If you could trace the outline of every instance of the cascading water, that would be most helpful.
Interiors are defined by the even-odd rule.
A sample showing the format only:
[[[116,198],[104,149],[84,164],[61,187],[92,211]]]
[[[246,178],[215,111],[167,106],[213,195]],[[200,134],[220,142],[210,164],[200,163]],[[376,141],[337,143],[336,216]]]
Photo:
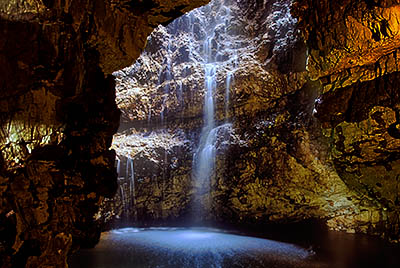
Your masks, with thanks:
[[[193,156],[193,177],[196,194],[194,208],[194,213],[197,221],[204,216],[203,214],[208,208],[204,206],[210,206],[210,202],[211,182],[215,167],[217,144],[217,137],[222,126],[218,124],[215,119],[215,96],[218,84],[217,83],[218,74],[221,67],[221,63],[220,56],[224,53],[220,53],[224,48],[226,44],[220,46],[218,42],[220,37],[221,31],[226,32],[231,14],[230,7],[221,2],[217,7],[216,14],[223,14],[217,18],[213,18],[209,20],[203,20],[201,24],[205,33],[205,37],[203,43],[203,50],[200,54],[204,65],[204,89],[205,87],[203,117],[204,124],[200,136],[199,143],[196,151]],[[234,70],[228,70],[226,78],[225,105],[225,115],[228,115],[230,89],[234,74]],[[208,193],[208,200],[203,200]],[[223,40],[225,44],[228,40]],[[224,128],[229,125],[223,125]],[[234,64],[233,68],[237,67]],[[214,8],[209,6],[208,8]]]
[[[120,191],[122,207],[122,210],[125,216],[129,215],[128,214],[127,201],[126,202],[127,198],[126,193],[125,194],[124,184],[120,183]],[[119,182],[123,181],[120,178]]]
[[[129,205],[131,209],[133,212],[134,219],[136,222],[137,218],[137,212],[135,208],[136,206],[136,202],[135,183],[135,174],[133,162],[133,159],[129,158],[128,157],[130,169],[131,170],[130,177],[128,173],[125,175],[129,176],[130,180],[129,188],[130,188],[131,203]]]
[[[117,158],[117,173],[119,177],[121,166],[121,162],[119,158]]]
[[[214,166],[215,152],[215,148],[213,142],[215,139],[209,134],[213,134],[212,130],[213,130],[215,125],[214,114],[214,99],[213,97],[216,86],[216,66],[211,63],[205,65],[205,85],[206,91],[205,95],[204,116],[204,126],[201,133],[199,146],[194,156],[195,170],[194,170],[196,178],[197,187],[201,187],[203,188],[207,187],[207,180],[211,177]]]
[[[199,216],[197,224],[208,217],[212,198],[211,184],[215,169],[216,155],[222,155],[221,145],[225,148],[227,143],[223,139],[228,138],[231,127],[230,101],[231,92],[237,67],[237,51],[241,46],[232,23],[237,12],[236,2],[231,0],[214,0],[208,5],[188,13],[166,27],[159,27],[158,32],[153,39],[148,40],[149,47],[126,75],[130,77],[120,90],[134,95],[126,100],[121,98],[119,103],[125,103],[128,107],[132,104],[143,109],[132,107],[132,112],[126,109],[128,129],[121,136],[121,146],[115,148],[120,158],[128,160],[120,162],[119,172],[120,194],[124,210],[122,215],[128,215],[128,220],[141,219],[164,219],[184,216],[186,212]],[[179,137],[180,143],[186,146],[180,147],[171,140],[162,141],[158,138],[148,143],[142,141],[153,134],[159,137],[164,136]],[[173,171],[171,159],[177,159],[180,166]],[[156,146],[143,151],[143,145]],[[133,167],[133,157],[140,168]],[[176,181],[180,183],[179,188],[173,185]],[[135,136],[132,142],[126,140]],[[140,198],[147,194],[149,198]],[[178,206],[176,199],[180,201]]]
[[[128,218],[131,213],[134,219],[138,217],[135,208],[136,203],[135,182],[135,175],[133,159],[127,156],[125,166],[125,173],[122,173],[121,160],[117,157],[117,170],[118,178],[122,209],[125,218]]]

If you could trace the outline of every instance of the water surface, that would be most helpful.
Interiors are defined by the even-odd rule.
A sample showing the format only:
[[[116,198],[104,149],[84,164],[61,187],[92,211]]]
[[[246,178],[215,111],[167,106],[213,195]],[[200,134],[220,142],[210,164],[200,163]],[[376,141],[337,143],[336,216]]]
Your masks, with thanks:
[[[310,262],[314,252],[292,244],[267,239],[234,234],[215,229],[205,228],[125,228],[103,233],[100,243],[93,249],[82,250],[70,259],[70,267],[106,268],[117,267],[199,267],[320,267]]]
[[[83,267],[88,268],[118,268],[151,267],[169,268],[188,267],[192,268],[227,267],[324,267],[346,268],[363,267],[400,267],[400,249],[398,245],[392,245],[372,237],[334,232],[329,232],[310,244],[304,243],[289,243],[235,233],[209,228],[124,228],[103,233],[99,244],[93,249],[87,249],[81,250],[70,258],[69,263],[71,268]]]

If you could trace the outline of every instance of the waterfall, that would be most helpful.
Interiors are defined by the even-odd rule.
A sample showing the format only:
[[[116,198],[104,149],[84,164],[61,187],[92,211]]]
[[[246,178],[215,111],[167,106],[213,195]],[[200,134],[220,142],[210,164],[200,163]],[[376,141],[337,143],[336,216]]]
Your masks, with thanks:
[[[205,91],[204,95],[203,126],[200,135],[198,147],[193,156],[193,179],[196,192],[194,208],[197,219],[205,217],[204,213],[210,208],[211,183],[215,167],[216,153],[219,130],[226,125],[218,125],[215,119],[215,98],[217,87],[217,81],[220,64],[220,59],[222,54],[220,50],[224,49],[224,45],[220,46],[218,42],[219,41],[221,29],[226,33],[226,28],[229,24],[230,9],[222,3],[217,7],[216,14],[222,13],[223,15],[210,18],[201,21],[202,26],[206,35],[203,42],[203,51],[200,53],[203,61],[204,69],[204,87]],[[233,71],[228,71],[226,78],[225,103],[225,113],[227,116],[229,101],[229,94],[231,83],[233,79]],[[206,8],[204,12],[209,12]],[[207,8],[214,8],[209,6]]]
[[[134,180],[134,175],[133,160],[129,158],[128,158],[130,166],[131,172],[130,177],[129,175],[130,181],[130,196],[134,197],[133,198],[133,202],[135,198],[134,185],[135,185]],[[128,177],[128,174],[127,175]]]
[[[121,162],[119,158],[117,156],[117,174],[118,178],[120,175],[121,169],[120,171],[121,167]]]
[[[135,174],[133,162],[133,159],[129,158],[128,157],[130,164],[131,171],[130,178],[130,196],[132,197],[130,207],[133,211],[134,220],[137,221],[137,214],[136,205],[135,180]],[[128,177],[128,174],[127,175]]]
[[[126,217],[128,214],[127,201],[126,203],[127,199],[127,198],[125,194],[124,185],[123,183],[120,183],[120,187],[121,199],[123,215]]]
[[[229,127],[228,114],[232,87],[237,66],[237,55],[235,49],[235,36],[230,33],[236,25],[231,25],[234,9],[230,10],[231,0],[215,0],[208,5],[193,11],[166,27],[160,27],[160,35],[155,35],[156,41],[152,40],[150,48],[134,68],[138,75],[126,81],[126,85],[133,80],[133,87],[125,86],[135,94],[132,101],[143,103],[143,114],[133,109],[132,116],[139,119],[131,124],[135,131],[123,133],[120,137],[132,138],[132,148],[117,151],[120,157],[126,157],[126,166],[124,166],[125,159],[116,163],[119,175],[120,189],[124,215],[133,221],[145,213],[167,218],[179,213],[170,201],[172,191],[177,190],[175,177],[182,181],[186,194],[185,203],[190,195],[193,214],[197,214],[202,221],[209,214],[212,192],[211,186],[213,179],[217,154],[221,157],[222,147],[226,148],[224,139],[230,136],[224,134]],[[184,157],[181,162],[186,169],[171,168],[171,160],[177,152],[174,144],[164,140],[152,138],[141,147],[141,143],[136,141],[138,133],[145,132],[149,134],[175,133],[179,128],[186,145],[180,149]],[[157,165],[153,175],[147,175],[147,160]],[[193,189],[187,187],[190,176],[191,176]],[[144,202],[142,196],[147,194],[152,196]],[[131,154],[136,151],[135,162],[135,166]],[[192,163],[191,174],[186,167]],[[149,186],[146,178],[150,178]],[[145,162],[141,160],[148,157]],[[146,211],[148,205],[150,211]]]
[[[129,176],[129,171],[130,163],[131,159],[128,157],[127,156],[126,163],[126,167],[125,178],[128,178]]]
[[[197,187],[201,187],[203,188],[208,186],[207,183],[212,175],[213,167],[214,169],[215,151],[213,140],[214,140],[212,136],[215,123],[214,116],[214,93],[216,86],[216,66],[213,64],[205,64],[205,87],[206,91],[205,95],[204,114],[204,126],[201,133],[199,145],[197,151],[194,156],[196,181]]]
[[[137,213],[135,208],[136,206],[135,179],[135,174],[134,169],[133,158],[127,157],[126,161],[125,172],[124,177],[121,173],[121,165],[120,160],[121,159],[117,158],[117,173],[118,173],[121,197],[121,201],[123,209],[124,216],[128,218],[130,213],[132,213],[136,221]]]
[[[117,160],[117,164],[116,168],[118,180],[119,187],[121,199],[122,211],[124,216],[127,217],[129,212],[129,206],[128,204],[130,199],[129,196],[126,196],[125,185],[126,185],[124,182],[125,178],[121,172],[121,161],[119,157],[117,157],[116,162]],[[128,174],[128,169],[126,169],[126,174]],[[128,168],[128,164],[127,163],[126,168]]]

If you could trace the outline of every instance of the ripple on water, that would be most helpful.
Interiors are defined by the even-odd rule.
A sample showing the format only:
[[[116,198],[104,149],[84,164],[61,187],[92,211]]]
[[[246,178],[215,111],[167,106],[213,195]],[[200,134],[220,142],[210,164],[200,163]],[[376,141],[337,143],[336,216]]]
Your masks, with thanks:
[[[310,260],[312,253],[301,247],[291,244],[260,238],[234,234],[215,229],[203,228],[125,228],[104,233],[99,244],[95,249],[81,251],[79,259],[79,266],[75,266],[73,260],[70,267],[94,267],[99,268],[122,267],[219,267],[316,267],[315,262],[311,266]]]

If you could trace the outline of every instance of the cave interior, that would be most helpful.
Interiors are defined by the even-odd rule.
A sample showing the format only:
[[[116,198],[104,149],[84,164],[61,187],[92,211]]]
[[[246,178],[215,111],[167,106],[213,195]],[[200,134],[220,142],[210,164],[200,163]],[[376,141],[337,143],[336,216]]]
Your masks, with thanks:
[[[0,3],[0,150],[0,267],[339,267],[400,267],[400,92],[398,87],[400,80],[400,2],[395,0],[320,1],[308,0],[197,0],[193,1],[35,0],[5,0]]]

